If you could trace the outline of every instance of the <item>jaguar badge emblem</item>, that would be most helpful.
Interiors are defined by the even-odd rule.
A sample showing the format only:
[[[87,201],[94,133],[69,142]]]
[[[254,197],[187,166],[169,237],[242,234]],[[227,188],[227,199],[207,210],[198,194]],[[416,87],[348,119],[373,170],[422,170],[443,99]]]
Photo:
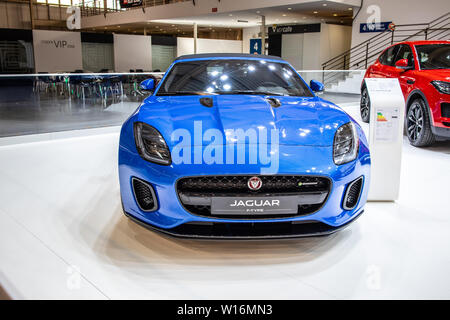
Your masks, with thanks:
[[[250,190],[255,191],[259,190],[262,186],[262,180],[258,177],[251,177],[248,181],[247,185]]]

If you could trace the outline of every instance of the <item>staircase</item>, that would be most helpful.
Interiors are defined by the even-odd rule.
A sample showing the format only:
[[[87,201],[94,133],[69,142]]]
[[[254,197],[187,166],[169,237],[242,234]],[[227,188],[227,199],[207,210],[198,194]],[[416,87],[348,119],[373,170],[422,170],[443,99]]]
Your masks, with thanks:
[[[353,85],[353,82],[359,82],[356,87],[359,94],[359,86],[364,75],[363,71],[374,62],[385,48],[393,44],[405,41],[430,40],[446,40],[450,39],[450,12],[447,13],[429,23],[396,25],[394,30],[387,30],[363,42],[343,53],[333,58],[322,64],[323,72],[323,82],[327,90],[333,92],[343,92],[342,90]]]

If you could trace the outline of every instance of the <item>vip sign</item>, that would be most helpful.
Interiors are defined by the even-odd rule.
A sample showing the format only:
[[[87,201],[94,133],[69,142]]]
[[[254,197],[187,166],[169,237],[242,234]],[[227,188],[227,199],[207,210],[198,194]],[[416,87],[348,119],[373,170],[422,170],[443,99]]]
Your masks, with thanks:
[[[56,47],[57,48],[65,49],[66,48],[68,49],[75,48],[75,45],[70,43],[67,42],[69,41],[63,40],[42,40],[41,43],[43,44],[52,45]]]
[[[75,70],[83,69],[82,59],[81,32],[67,31],[33,30],[33,31],[33,42],[35,61],[35,67],[37,72],[72,72]]]

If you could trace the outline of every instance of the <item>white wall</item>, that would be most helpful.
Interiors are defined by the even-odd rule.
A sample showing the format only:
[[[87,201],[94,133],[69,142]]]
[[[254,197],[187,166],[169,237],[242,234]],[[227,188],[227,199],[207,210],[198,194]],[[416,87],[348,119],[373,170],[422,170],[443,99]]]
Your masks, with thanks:
[[[348,26],[337,25],[329,24],[322,24],[322,28],[320,44],[320,57],[321,63],[325,62],[346,51],[350,49],[351,45],[352,27]]]
[[[229,40],[207,39],[197,39],[197,53],[242,53],[242,46],[243,44],[241,40]],[[194,38],[186,38],[178,37],[177,40],[177,56],[185,55],[194,53]]]
[[[297,70],[303,70],[303,60],[304,56],[303,52],[304,34],[299,33],[297,34],[282,34],[282,58],[287,61]]]
[[[33,40],[35,63],[36,72],[69,72],[83,68],[82,63],[81,33],[77,32],[45,31],[47,30],[33,30]]]
[[[141,69],[145,71],[152,71],[152,59],[151,36],[114,34],[114,63],[116,72],[129,72],[130,69]]]
[[[282,34],[282,58],[289,62],[298,70],[322,70],[322,63],[342,53],[350,48],[352,28],[348,26],[321,24],[321,33],[289,34]]]
[[[371,14],[367,12],[370,6],[376,5],[380,8],[381,22],[393,21],[396,25],[405,24],[427,23],[441,16],[450,10],[450,1],[448,0],[394,0],[365,0],[360,12],[353,23],[352,36],[352,47],[353,47],[378,34],[379,33],[359,33],[360,23],[366,23]]]

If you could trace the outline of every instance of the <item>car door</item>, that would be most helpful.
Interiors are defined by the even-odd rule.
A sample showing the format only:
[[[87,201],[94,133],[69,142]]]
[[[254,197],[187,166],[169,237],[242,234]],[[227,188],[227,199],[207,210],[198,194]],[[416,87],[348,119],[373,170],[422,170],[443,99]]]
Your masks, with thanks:
[[[414,57],[412,49],[408,44],[404,44],[400,46],[395,59],[393,60],[396,62],[402,59],[408,59],[408,67],[412,69],[405,70],[396,68],[393,73],[399,80],[400,85],[405,98],[409,96],[409,94],[415,87],[414,85],[416,80],[415,78],[414,61]]]
[[[386,50],[385,54],[380,62],[382,66],[382,71],[381,71],[384,78],[398,78],[397,69],[395,66],[395,58],[400,47],[400,45],[396,45],[391,47]]]

